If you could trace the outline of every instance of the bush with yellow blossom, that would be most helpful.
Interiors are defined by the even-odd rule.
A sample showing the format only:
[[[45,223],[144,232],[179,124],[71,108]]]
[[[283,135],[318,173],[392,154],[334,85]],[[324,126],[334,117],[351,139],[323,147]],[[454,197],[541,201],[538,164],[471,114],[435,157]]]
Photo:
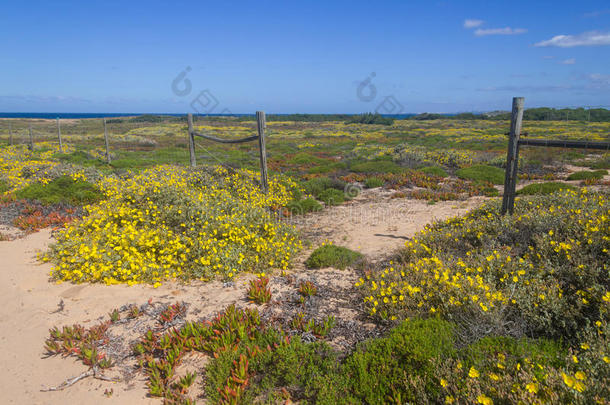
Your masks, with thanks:
[[[294,228],[277,220],[274,211],[288,203],[297,184],[285,178],[270,178],[268,195],[262,193],[252,172],[230,172],[223,168],[205,169],[194,171],[174,166],[158,166],[127,178],[107,177],[98,184],[107,197],[102,202],[85,207],[86,216],[57,234],[57,240],[45,258],[56,264],[50,275],[57,280],[80,282],[129,283],[151,283],[157,285],[168,279],[196,279],[209,280],[216,277],[230,279],[242,271],[255,271],[271,268],[287,269],[294,253],[301,247]]]

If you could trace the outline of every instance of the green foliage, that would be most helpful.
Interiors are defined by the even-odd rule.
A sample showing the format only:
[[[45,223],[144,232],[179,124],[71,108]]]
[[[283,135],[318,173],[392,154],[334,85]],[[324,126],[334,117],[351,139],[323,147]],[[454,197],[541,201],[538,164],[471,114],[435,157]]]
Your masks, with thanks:
[[[493,184],[502,185],[504,182],[505,171],[497,167],[486,165],[475,165],[469,167],[460,169],[456,171],[456,175],[460,178],[475,181],[482,181],[489,182]]]
[[[318,199],[322,201],[329,206],[334,206],[342,204],[346,199],[347,197],[344,192],[333,188],[328,188],[318,194]]]
[[[8,184],[5,180],[1,179],[0,180],[0,194],[4,193],[10,189],[9,185]]]
[[[393,174],[404,172],[405,168],[401,167],[395,163],[391,161],[385,160],[376,160],[353,164],[350,168],[352,172],[359,173],[395,173]]]
[[[297,154],[288,160],[287,163],[295,165],[308,165],[312,164],[319,165],[323,164],[328,163],[328,160],[317,157],[304,152]]]
[[[334,267],[340,269],[345,269],[346,267],[351,265],[361,258],[362,258],[362,254],[356,252],[344,247],[332,245],[324,245],[314,250],[305,263],[308,268],[315,268]]]
[[[289,203],[286,207],[292,215],[300,215],[312,212],[320,211],[323,207],[314,199],[310,197],[300,200],[294,200]]]
[[[353,116],[344,122],[347,124],[368,124],[387,125],[391,125],[394,123],[394,119],[390,117],[385,117],[378,113],[366,113],[362,114]]]
[[[348,168],[345,162],[335,162],[329,163],[331,162],[326,161],[326,163],[320,164],[312,167],[307,170],[308,173],[313,174],[321,174],[330,173]]]
[[[64,175],[53,180],[47,184],[39,183],[32,183],[15,193],[18,198],[33,200],[37,200],[45,204],[49,204],[66,203],[74,205],[79,205],[91,203],[101,200],[104,196],[97,187],[87,181],[81,180],[74,180],[71,176]]]
[[[374,188],[381,187],[385,184],[384,180],[376,177],[370,177],[365,180],[364,184],[366,188]]]
[[[574,190],[577,188],[570,184],[559,182],[547,182],[543,183],[536,183],[530,184],[517,191],[517,194],[524,195],[535,195],[550,194],[555,192],[559,190]]]
[[[448,176],[447,172],[442,168],[438,166],[427,166],[429,167],[424,167],[418,170],[419,171],[423,173],[431,176],[442,177],[444,178]]]
[[[85,151],[78,150],[68,154],[56,154],[54,157],[59,160],[67,163],[71,163],[80,165],[85,166],[102,166],[106,164]]]
[[[588,171],[581,171],[570,174],[567,178],[567,180],[582,180],[595,179],[597,180],[602,178],[609,173],[608,172],[608,171],[604,169],[600,169],[602,170]]]
[[[318,177],[306,181],[303,185],[305,189],[306,193],[310,194],[318,198],[323,191],[330,188],[338,190],[343,192],[346,183],[340,180],[334,179],[327,177]]]
[[[433,377],[434,365],[433,360],[443,357],[452,355],[455,351],[453,340],[452,325],[448,322],[433,318],[434,319],[405,321],[397,327],[392,330],[387,338],[375,339],[360,347],[346,360],[342,372],[349,377],[355,397],[362,403],[376,404],[392,402],[399,403],[411,402],[416,403],[421,400],[417,395],[420,390],[432,392],[436,390],[436,383]]]

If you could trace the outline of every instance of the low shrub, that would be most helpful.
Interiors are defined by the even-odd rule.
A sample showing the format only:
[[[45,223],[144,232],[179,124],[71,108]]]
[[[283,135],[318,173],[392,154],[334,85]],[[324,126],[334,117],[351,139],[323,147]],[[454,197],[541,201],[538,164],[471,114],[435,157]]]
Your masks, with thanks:
[[[361,346],[347,358],[341,372],[349,379],[354,399],[359,403],[377,404],[384,403],[421,403],[422,399],[421,394],[426,392],[428,396],[434,396],[434,392],[438,390],[438,384],[434,377],[434,362],[455,353],[452,330],[452,325],[448,322],[433,318],[426,320],[411,320],[405,321],[391,331],[388,337],[373,340]]]
[[[492,183],[492,184],[501,185],[504,183],[504,178],[505,174],[504,170],[497,167],[486,165],[474,165],[469,167],[464,168],[456,170],[456,175],[460,178],[468,180],[477,181],[484,181]]]
[[[568,183],[556,182],[546,182],[544,183],[536,183],[530,184],[517,191],[517,194],[522,195],[537,195],[550,194],[560,190],[574,190],[578,188]]]
[[[394,123],[394,119],[390,117],[385,117],[378,113],[363,113],[365,114],[355,115],[349,118],[345,123],[348,124],[368,124],[387,125],[391,125]]]
[[[594,179],[598,180],[602,178],[609,173],[608,172],[608,171],[604,169],[600,169],[602,170],[588,171],[581,171],[570,174],[567,178],[567,180],[585,180]]]
[[[302,215],[307,213],[320,211],[323,207],[314,199],[308,196],[308,198],[296,201],[294,200],[289,203],[286,207],[291,215]]]
[[[316,177],[318,178],[311,179],[307,181],[303,184],[306,193],[310,194],[318,198],[321,193],[325,190],[331,188],[338,190],[343,191],[346,184],[345,182],[337,179],[333,179],[328,177]]]
[[[397,174],[405,171],[406,169],[402,167],[391,161],[385,160],[380,160],[376,161],[370,161],[359,163],[353,164],[350,168],[351,171],[357,173],[392,173]]]
[[[325,159],[303,152],[302,152],[295,155],[286,162],[290,164],[302,166],[303,165],[322,165],[330,162]]]
[[[385,184],[384,180],[381,179],[376,177],[370,177],[365,180],[364,184],[366,188],[374,188],[381,187]]]
[[[353,264],[362,257],[362,254],[351,250],[347,248],[330,244],[327,244],[315,249],[305,263],[308,268],[315,268],[334,267],[339,269],[343,269]]]
[[[324,190],[318,194],[317,198],[322,201],[328,206],[334,206],[342,204],[347,198],[346,194],[342,191],[333,188],[329,188]]]
[[[81,205],[95,202],[101,200],[104,196],[102,192],[94,185],[82,179],[73,179],[71,176],[65,175],[52,180],[48,184],[40,183],[32,183],[17,191],[15,195],[19,198],[39,201],[45,204],[50,204],[67,203],[73,205]]]
[[[439,177],[443,177],[444,178],[448,176],[447,172],[442,168],[438,166],[427,166],[417,170],[427,175]]]
[[[249,288],[247,294],[250,301],[257,304],[261,304],[268,303],[271,299],[271,292],[268,286],[269,278],[264,276],[260,276],[260,277],[249,282]]]

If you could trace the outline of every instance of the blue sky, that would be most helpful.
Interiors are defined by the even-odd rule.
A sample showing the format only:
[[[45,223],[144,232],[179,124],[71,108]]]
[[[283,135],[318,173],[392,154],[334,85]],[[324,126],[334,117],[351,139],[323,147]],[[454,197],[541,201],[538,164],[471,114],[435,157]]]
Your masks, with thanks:
[[[441,1],[289,1],[230,2],[200,1],[106,1],[102,2],[56,1],[4,2],[0,10],[0,112],[217,112],[250,113],[261,109],[271,113],[356,113],[368,111],[393,112],[447,112],[509,109],[512,96],[526,96],[526,106],[610,106],[610,3],[606,0],[590,1],[453,0]]]

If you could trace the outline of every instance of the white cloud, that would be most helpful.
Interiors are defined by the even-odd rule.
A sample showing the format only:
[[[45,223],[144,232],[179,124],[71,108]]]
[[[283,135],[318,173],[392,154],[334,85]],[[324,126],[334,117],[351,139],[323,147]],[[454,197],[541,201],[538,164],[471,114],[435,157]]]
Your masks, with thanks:
[[[504,28],[498,28],[482,29],[480,28],[475,31],[475,36],[501,35],[515,35],[527,33],[527,29],[521,28],[516,28],[506,27]]]
[[[598,87],[609,87],[610,85],[610,75],[606,75],[597,73],[593,73],[588,75],[587,74],[587,79],[591,82],[593,86]]]
[[[465,28],[469,29],[478,27],[482,25],[484,21],[483,20],[473,19],[466,19],[463,24],[464,28]]]
[[[592,31],[574,35],[558,35],[548,40],[538,42],[533,46],[542,47],[547,47],[551,46],[567,48],[569,47],[584,46],[595,46],[610,45],[610,33],[605,33],[597,31]]]
[[[574,58],[568,58],[570,59],[566,59],[558,63],[565,65],[574,65],[576,63],[576,59]]]

